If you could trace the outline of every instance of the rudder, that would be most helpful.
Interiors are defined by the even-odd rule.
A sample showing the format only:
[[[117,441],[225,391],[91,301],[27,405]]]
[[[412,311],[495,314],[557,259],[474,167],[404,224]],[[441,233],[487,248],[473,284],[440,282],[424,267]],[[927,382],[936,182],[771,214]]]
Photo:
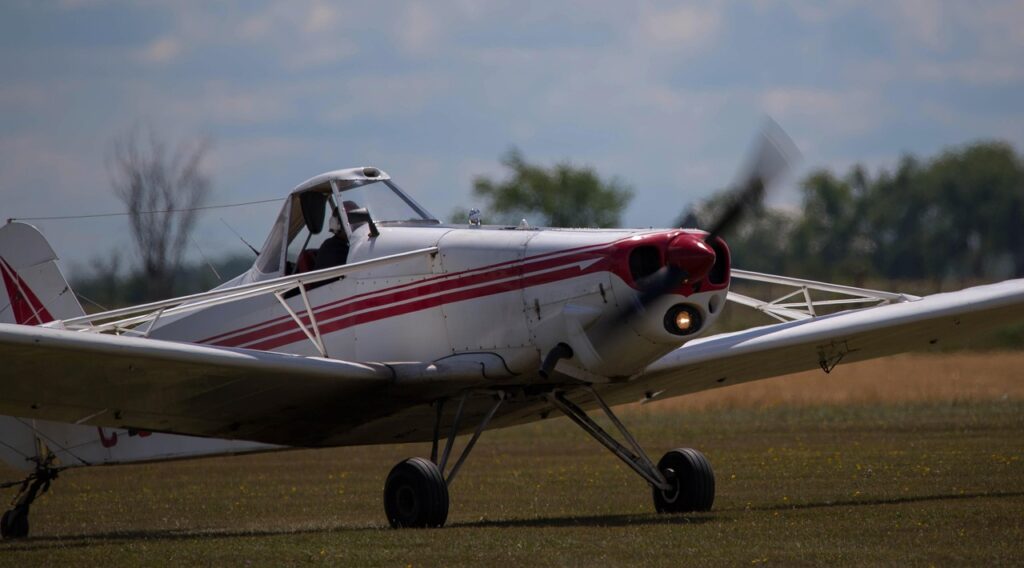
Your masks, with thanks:
[[[67,319],[84,315],[84,311],[57,263],[58,257],[43,235],[34,226],[19,222],[9,222],[0,228],[0,311],[0,323],[13,323],[27,325],[39,325],[57,319]]]

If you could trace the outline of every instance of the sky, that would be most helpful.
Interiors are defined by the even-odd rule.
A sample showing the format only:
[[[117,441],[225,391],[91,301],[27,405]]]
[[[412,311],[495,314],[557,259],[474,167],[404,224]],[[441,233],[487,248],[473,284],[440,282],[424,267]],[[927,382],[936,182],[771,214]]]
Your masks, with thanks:
[[[107,165],[114,139],[143,123],[172,143],[206,137],[214,141],[203,167],[214,183],[211,205],[282,197],[301,181],[327,170],[364,165],[379,166],[439,218],[457,207],[476,207],[471,191],[474,175],[501,176],[500,156],[514,145],[531,161],[548,165],[567,160],[629,183],[636,195],[623,219],[626,226],[666,226],[690,204],[729,184],[766,115],[772,117],[793,137],[803,156],[776,199],[796,203],[798,179],[813,168],[827,167],[841,172],[858,162],[875,170],[895,164],[902,153],[926,156],[981,139],[1000,139],[1024,149],[1024,1],[949,2],[925,0],[851,1],[754,0],[738,2],[501,1],[345,2],[6,0],[0,10],[0,218],[115,212],[124,210],[113,194]],[[117,250],[130,263],[134,258],[124,218],[36,221],[73,274]],[[206,212],[200,219],[190,257],[241,254],[246,250],[220,218],[258,245],[270,229],[277,203]]]

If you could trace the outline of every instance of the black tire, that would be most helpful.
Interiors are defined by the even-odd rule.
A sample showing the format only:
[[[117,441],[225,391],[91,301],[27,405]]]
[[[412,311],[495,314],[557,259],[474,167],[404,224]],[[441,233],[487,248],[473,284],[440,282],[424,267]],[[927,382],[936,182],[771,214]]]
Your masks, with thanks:
[[[410,458],[398,464],[392,469],[387,478],[384,491],[384,504],[389,523],[394,528],[410,528],[439,527],[443,526],[447,518],[449,507],[449,497],[447,485],[438,467],[431,461],[421,458]]]
[[[714,473],[709,462],[701,452],[690,448],[679,448],[667,452],[658,463],[658,468],[672,485],[673,489],[666,491],[656,488],[652,491],[656,510],[660,513],[676,513],[710,511],[715,495],[715,482]]]
[[[29,532],[28,507],[22,506],[16,506],[15,508],[5,512],[0,520],[0,535],[4,539],[14,539],[27,537]]]

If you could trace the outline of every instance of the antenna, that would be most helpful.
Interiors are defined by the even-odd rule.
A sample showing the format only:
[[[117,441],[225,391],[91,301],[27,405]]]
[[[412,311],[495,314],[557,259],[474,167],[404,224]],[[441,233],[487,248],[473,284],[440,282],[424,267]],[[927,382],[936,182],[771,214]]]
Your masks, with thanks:
[[[218,280],[222,282],[223,280],[217,270],[216,270],[203,251],[196,240],[189,234],[189,237],[201,256],[215,276]]]
[[[258,257],[260,255],[259,250],[254,247],[248,242],[225,220],[221,217],[220,219],[229,230],[233,233]]]

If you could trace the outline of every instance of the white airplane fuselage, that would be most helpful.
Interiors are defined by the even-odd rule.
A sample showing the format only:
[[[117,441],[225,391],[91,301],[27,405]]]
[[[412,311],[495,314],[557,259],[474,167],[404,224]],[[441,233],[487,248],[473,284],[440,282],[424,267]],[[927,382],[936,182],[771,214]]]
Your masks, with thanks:
[[[578,378],[598,381],[630,375],[698,333],[684,337],[667,332],[662,321],[666,309],[681,302],[698,310],[705,330],[723,307],[728,286],[727,250],[717,277],[686,284],[647,308],[645,315],[616,326],[614,343],[601,328],[638,297],[635,267],[631,272],[630,255],[638,247],[644,247],[664,264],[669,243],[678,236],[695,240],[703,233],[680,230],[580,230],[381,225],[379,235],[371,238],[365,226],[353,233],[348,264],[428,247],[437,247],[438,253],[372,268],[308,290],[308,299],[328,357],[361,361],[433,361],[486,354],[499,357],[504,371],[516,375],[537,371],[544,355],[560,342],[571,345],[574,355],[565,368],[578,373]],[[272,295],[215,306],[157,325],[151,337],[316,356],[318,350]],[[261,274],[256,266],[224,287],[276,277],[281,274]],[[296,294],[286,301],[308,326],[303,298]]]

